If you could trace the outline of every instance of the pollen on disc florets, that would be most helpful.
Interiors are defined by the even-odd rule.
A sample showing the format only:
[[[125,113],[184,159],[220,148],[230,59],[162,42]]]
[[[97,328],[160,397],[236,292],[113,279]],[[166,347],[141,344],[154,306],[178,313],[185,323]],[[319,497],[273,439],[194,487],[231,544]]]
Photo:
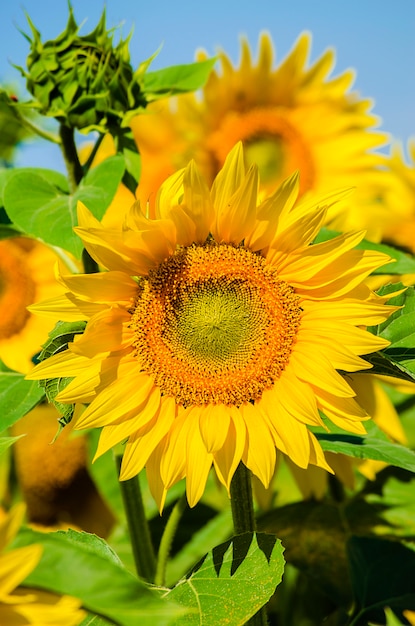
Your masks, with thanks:
[[[150,273],[144,281],[133,310],[130,325],[134,332],[133,350],[143,369],[151,375],[163,394],[173,396],[177,403],[185,406],[221,403],[239,406],[244,402],[258,400],[265,389],[270,387],[279,376],[287,364],[300,322],[301,310],[298,297],[287,283],[278,279],[263,257],[245,248],[224,244],[208,243],[180,249]]]

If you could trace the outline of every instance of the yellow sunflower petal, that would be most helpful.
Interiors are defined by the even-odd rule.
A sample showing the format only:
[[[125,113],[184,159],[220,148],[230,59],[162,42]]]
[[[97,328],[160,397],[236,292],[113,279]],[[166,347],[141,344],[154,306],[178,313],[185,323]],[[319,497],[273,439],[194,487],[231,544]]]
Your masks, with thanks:
[[[254,405],[247,403],[240,407],[241,414],[245,422],[247,435],[247,440],[244,454],[242,458],[244,463],[260,480],[266,489],[268,487],[275,470],[276,458],[276,450],[269,430],[260,413]]]
[[[242,457],[245,446],[246,438],[246,425],[238,409],[234,407],[229,407],[231,419],[230,426],[228,433],[227,439],[222,449],[214,453],[213,458],[215,468],[219,479],[229,491],[232,478],[237,468]]]
[[[237,466],[242,460],[265,486],[269,484],[279,450],[301,469],[313,465],[332,471],[309,427],[334,424],[352,433],[365,433],[363,421],[368,418],[351,383],[353,374],[369,366],[361,356],[384,348],[389,343],[363,329],[367,324],[386,319],[397,309],[371,291],[366,281],[367,275],[386,261],[385,255],[354,249],[362,234],[351,233],[317,246],[312,242],[328,206],[346,195],[344,191],[325,191],[316,206],[308,196],[296,204],[297,178],[285,176],[282,187],[267,200],[261,190],[261,203],[257,203],[257,169],[246,167],[241,146],[236,145],[210,191],[193,164],[167,182],[158,197],[156,218],[146,217],[137,202],[126,216],[119,230],[102,225],[85,210],[80,209],[80,230],[91,251],[109,270],[98,276],[64,277],[68,301],[82,311],[82,305],[102,307],[89,318],[84,332],[69,344],[67,353],[53,357],[35,367],[31,379],[67,376],[75,378],[59,396],[64,402],[90,403],[77,418],[75,428],[102,427],[98,455],[127,439],[121,476],[124,481],[146,468],[151,490],[161,510],[168,489],[185,477],[188,502],[193,507],[202,496],[211,466],[228,491]],[[301,57],[308,46],[304,39],[285,67],[297,67],[302,82]],[[308,76],[316,86],[329,65],[326,58]]]
[[[149,423],[140,429],[137,433],[132,435],[127,443],[122,463],[121,472],[122,479],[130,478],[138,474],[146,464],[148,459],[169,431],[173,423],[175,413],[174,400],[171,398],[166,398],[162,400],[158,414],[154,418],[154,424]],[[101,435],[97,453],[101,454],[111,447],[110,441],[106,441],[100,442],[106,430],[111,429],[122,428],[122,424],[113,427],[109,426],[104,429]],[[122,440],[117,432],[117,439]],[[108,439],[114,434],[110,432]]]

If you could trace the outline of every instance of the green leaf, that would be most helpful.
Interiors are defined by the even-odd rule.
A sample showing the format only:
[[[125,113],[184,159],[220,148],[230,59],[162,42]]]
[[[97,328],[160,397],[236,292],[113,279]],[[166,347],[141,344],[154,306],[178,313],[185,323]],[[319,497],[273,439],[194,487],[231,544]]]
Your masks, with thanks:
[[[393,532],[395,536],[410,537],[415,537],[415,509],[414,492],[415,484],[414,480],[404,482],[392,476],[387,481],[382,488],[382,493],[370,493],[366,496],[366,500],[371,504],[378,505],[381,517],[386,521],[386,532],[390,532],[390,528],[393,527]]]
[[[355,536],[350,538],[347,546],[351,571],[352,585],[356,608],[349,626],[362,626],[367,624],[369,620],[379,623],[384,623],[384,609],[388,607],[401,618],[403,610],[415,610],[415,592],[414,588],[415,572],[415,552],[397,541],[393,541],[372,537],[359,537]]]
[[[30,381],[26,380],[23,374],[4,368],[0,370],[0,405],[2,408],[0,418],[0,432],[4,431],[11,426],[32,409],[40,402],[44,395],[44,391],[39,387],[36,381]]]
[[[384,462],[391,465],[415,472],[415,452],[401,445],[380,438],[347,434],[318,434],[316,435],[323,450],[336,453],[344,454],[355,458],[376,460]]]
[[[373,272],[373,274],[379,275],[380,274],[409,274],[415,272],[415,258],[391,246],[373,242],[363,239],[356,247],[356,249],[373,250],[381,252],[394,259],[393,261],[384,265]],[[322,228],[313,243],[318,243],[329,240],[341,234],[340,232]]]
[[[275,536],[262,533],[244,533],[216,547],[203,558],[186,577],[179,582],[166,596],[178,603],[195,611],[180,618],[180,625],[187,626],[199,625],[210,626],[221,626],[227,624],[234,626],[242,625],[264,605],[273,594],[277,585],[281,582],[284,566],[283,549],[280,542]]]
[[[367,370],[363,370],[359,373],[375,374],[379,375],[392,377],[411,382],[415,382],[415,372],[412,371],[404,365],[398,362],[385,351],[383,352],[377,352],[362,356],[363,359],[371,364],[372,368]]]
[[[4,201],[3,197],[5,186],[17,173],[22,174],[35,174],[40,175],[47,179],[52,184],[63,191],[69,193],[68,185],[66,177],[61,173],[56,171],[43,168],[33,168],[23,167],[25,168],[11,169],[8,168],[0,170],[0,197],[2,206],[4,206]]]
[[[386,295],[404,289],[402,293],[396,296],[391,297],[387,304],[401,307],[386,320],[382,324],[368,328],[369,331],[390,341],[390,345],[381,352],[383,361],[387,360],[390,366],[394,368],[396,376],[400,378],[415,380],[415,290],[413,286],[407,287],[401,283],[396,284],[390,284],[382,288],[378,291],[379,295]],[[365,357],[367,361],[371,357]]]
[[[90,169],[81,182],[73,197],[73,205],[76,207],[78,201],[82,201],[97,219],[101,219],[113,199],[124,174],[125,168],[125,161],[122,155],[116,155],[107,158],[95,167]]]
[[[76,547],[80,546],[81,548],[89,551],[93,554],[99,555],[107,560],[111,561],[117,565],[121,565],[121,561],[119,558],[106,541],[96,535],[85,532],[78,532],[71,529],[67,531],[57,531],[57,534],[61,534]]]
[[[324,416],[322,416],[328,427],[329,433],[322,427],[312,427],[311,429],[318,439],[323,450],[363,459],[369,459],[382,461],[394,466],[402,468],[415,473],[415,452],[404,446],[391,442],[376,424],[373,420],[363,422],[368,434],[362,435],[357,435],[345,432],[343,429],[333,424]]]
[[[63,248],[80,259],[83,247],[81,241],[72,228],[77,225],[76,207],[78,201],[82,201],[91,211],[97,219],[101,219],[115,194],[125,169],[124,159],[120,154],[105,160],[86,174],[74,195],[69,195],[66,178],[62,175],[51,170],[38,170],[34,168],[25,170],[14,170],[5,183],[3,195],[5,209],[11,221],[24,232],[49,244]]]
[[[114,622],[112,621],[110,622],[101,617],[97,615],[93,615],[89,614],[81,623],[79,626],[113,626]]]
[[[397,618],[395,614],[388,608],[385,611],[386,622],[386,626],[400,626],[404,623],[403,622]],[[376,626],[375,624],[371,624],[370,626]]]
[[[125,568],[115,562],[110,552],[106,554],[93,536],[90,541],[84,537],[75,540],[76,532],[67,533],[62,531],[47,533],[36,532],[30,529],[22,529],[13,542],[13,547],[20,547],[39,543],[43,548],[43,554],[37,567],[25,580],[25,585],[37,587],[58,593],[71,595],[80,599],[88,611],[99,614],[121,626],[165,626],[177,624],[179,617],[185,614],[186,610],[173,602],[163,598],[149,585],[131,575]]]
[[[167,564],[166,579],[167,587],[175,584],[205,553],[214,548],[218,541],[224,541],[232,535],[233,529],[232,517],[229,510],[225,510],[217,515],[206,523],[201,529],[193,534],[191,538],[175,556],[170,558]]]
[[[22,236],[22,233],[11,226],[12,225],[6,224],[0,224],[0,240],[2,240],[20,236]]]
[[[162,96],[171,95],[194,91],[202,87],[205,83],[216,62],[216,57],[211,59],[184,65],[171,66],[157,71],[150,72],[146,72],[143,77],[143,82],[146,98],[150,101]]]

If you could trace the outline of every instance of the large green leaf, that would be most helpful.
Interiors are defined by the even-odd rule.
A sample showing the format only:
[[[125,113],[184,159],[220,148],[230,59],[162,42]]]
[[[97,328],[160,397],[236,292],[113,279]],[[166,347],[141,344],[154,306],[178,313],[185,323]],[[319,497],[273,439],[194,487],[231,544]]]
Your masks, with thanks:
[[[170,558],[167,564],[166,579],[166,584],[170,586],[176,583],[205,553],[214,548],[218,541],[224,541],[232,535],[233,528],[232,517],[229,508],[208,521],[201,529],[194,533],[190,539],[176,555]]]
[[[63,532],[42,533],[22,528],[13,543],[13,547],[20,547],[39,543],[43,548],[42,557],[37,567],[25,580],[24,584],[79,598],[87,610],[112,620],[120,626],[165,626],[177,624],[179,618],[187,612],[186,608],[178,606],[173,599],[163,598],[150,586],[137,579],[118,563],[111,551],[102,547],[103,542],[93,535],[73,531]]]
[[[0,404],[1,408],[0,421],[0,432],[2,432],[11,426],[38,404],[44,396],[44,391],[39,386],[37,382],[25,380],[24,375],[6,368],[3,364],[0,370]]]
[[[35,168],[15,171],[7,178],[3,192],[4,207],[11,221],[24,232],[49,244],[63,248],[80,258],[82,250],[82,241],[72,232],[77,223],[76,207],[78,201],[82,201],[98,219],[101,219],[115,194],[124,172],[125,167],[124,158],[120,155],[110,157],[88,172],[73,195],[69,195],[66,178],[51,170],[40,170]]]
[[[391,465],[415,472],[415,452],[401,445],[393,443],[385,439],[375,437],[344,434],[329,434],[325,433],[316,435],[323,450],[331,452],[344,454],[355,458],[382,461]]]
[[[242,625],[268,601],[281,581],[284,568],[283,548],[280,541],[275,536],[262,533],[246,533],[237,536],[215,548],[204,557],[185,578],[180,581],[166,596],[185,607],[193,609],[193,612],[182,617],[178,624],[185,626],[219,626],[231,624],[235,626]]]
[[[391,541],[374,537],[355,537],[350,538],[347,546],[351,571],[351,576],[355,605],[354,614],[350,622],[350,626],[365,626],[371,619],[376,623],[384,623],[384,609],[388,607],[401,617],[402,611],[408,609],[415,610],[415,551],[397,541]]]
[[[171,66],[157,71],[147,72],[143,75],[143,84],[147,99],[151,100],[161,96],[178,94],[196,90],[203,87],[213,67],[216,62],[216,58],[212,58],[203,61],[184,65]]]

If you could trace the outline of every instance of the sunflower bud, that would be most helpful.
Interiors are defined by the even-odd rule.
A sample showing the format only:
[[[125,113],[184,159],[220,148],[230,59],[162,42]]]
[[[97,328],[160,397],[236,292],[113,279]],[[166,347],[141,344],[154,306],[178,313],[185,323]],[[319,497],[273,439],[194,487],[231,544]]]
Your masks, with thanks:
[[[25,35],[32,47],[27,59],[27,70],[19,68],[27,80],[27,89],[35,97],[32,105],[45,115],[56,118],[59,122],[82,131],[98,130],[104,132],[115,126],[120,126],[125,114],[141,109],[146,106],[146,99],[142,91],[139,72],[134,71],[130,63],[128,46],[129,38],[120,41],[116,47],[113,43],[113,30],[106,31],[105,9],[96,28],[86,36],[79,36],[79,27],[74,18],[72,7],[69,7],[69,18],[65,31],[55,39],[42,43],[40,35],[27,15],[33,38]]]

